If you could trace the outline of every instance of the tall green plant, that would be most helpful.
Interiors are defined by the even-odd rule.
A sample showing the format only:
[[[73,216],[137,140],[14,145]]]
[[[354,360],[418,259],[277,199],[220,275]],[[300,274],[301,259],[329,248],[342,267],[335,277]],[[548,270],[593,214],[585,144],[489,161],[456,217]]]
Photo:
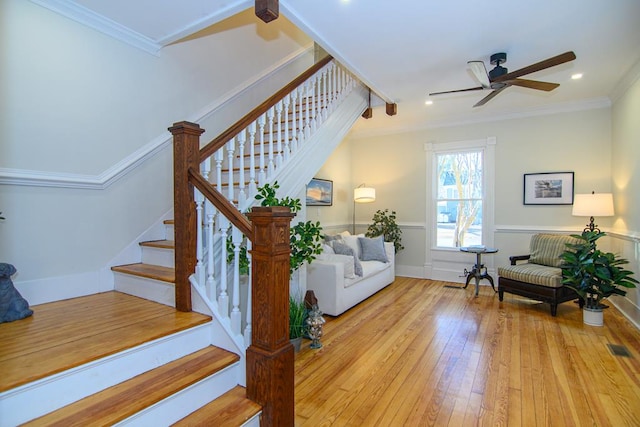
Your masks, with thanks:
[[[373,217],[373,223],[368,228],[364,236],[371,237],[376,237],[382,235],[384,236],[384,241],[394,243],[395,254],[396,253],[405,248],[401,243],[401,239],[402,231],[396,223],[396,212],[394,211],[389,212],[389,208],[384,210],[377,210]]]
[[[638,281],[632,277],[633,272],[620,266],[630,263],[625,259],[619,257],[612,253],[604,252],[596,248],[596,241],[607,234],[603,232],[586,230],[580,235],[571,235],[581,241],[577,243],[566,243],[568,249],[561,255],[563,262],[562,268],[563,284],[576,292],[584,303],[587,308],[603,308],[602,300],[614,294],[624,296],[627,292],[617,287],[635,288]]]
[[[289,338],[292,339],[298,338],[303,336],[305,332],[305,320],[307,316],[307,312],[304,301],[300,301],[296,300],[293,296],[289,296]]]
[[[322,251],[322,228],[319,221],[314,222],[310,221],[300,222],[290,227],[290,274],[297,270],[305,263],[311,263]],[[294,199],[288,196],[281,198],[277,198],[277,189],[280,187],[276,180],[273,185],[267,184],[258,188],[255,199],[261,202],[261,206],[280,206],[289,207],[292,213],[296,213],[300,211],[302,207],[300,199]],[[241,272],[248,272],[248,260],[246,252],[246,245],[243,244],[240,248],[240,266]],[[234,258],[233,246],[230,236],[227,241],[228,262],[232,262]]]

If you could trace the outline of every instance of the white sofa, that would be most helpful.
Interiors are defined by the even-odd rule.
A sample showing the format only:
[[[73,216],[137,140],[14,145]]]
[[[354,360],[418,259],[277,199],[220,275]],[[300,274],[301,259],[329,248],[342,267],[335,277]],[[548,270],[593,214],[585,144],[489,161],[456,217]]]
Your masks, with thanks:
[[[362,268],[362,276],[355,274],[357,269],[354,255],[335,253],[332,245],[326,245],[323,253],[307,267],[307,290],[313,290],[318,302],[320,310],[325,314],[337,316],[392,283],[395,279],[395,252],[393,243],[387,242],[381,243],[388,262],[383,262],[379,260],[366,260],[372,258],[363,253],[358,241],[364,235],[352,236],[347,233],[343,233],[343,242],[348,244],[358,256],[358,261]]]

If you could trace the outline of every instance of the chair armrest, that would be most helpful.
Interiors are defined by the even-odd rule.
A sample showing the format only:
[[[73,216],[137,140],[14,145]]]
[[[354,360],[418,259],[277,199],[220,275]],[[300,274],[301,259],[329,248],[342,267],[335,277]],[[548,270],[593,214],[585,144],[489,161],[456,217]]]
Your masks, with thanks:
[[[530,259],[531,254],[528,255],[523,255],[511,256],[509,257],[511,264],[512,265],[516,265],[517,260],[518,261],[522,261]]]

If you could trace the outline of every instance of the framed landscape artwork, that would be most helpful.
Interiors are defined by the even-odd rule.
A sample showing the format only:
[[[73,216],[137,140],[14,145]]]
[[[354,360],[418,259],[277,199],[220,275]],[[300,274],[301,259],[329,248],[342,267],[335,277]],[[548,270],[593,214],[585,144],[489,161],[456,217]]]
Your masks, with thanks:
[[[313,178],[308,184],[306,188],[306,206],[332,206],[333,194],[333,181],[328,180]]]
[[[574,196],[574,172],[556,172],[552,173],[540,173],[524,174],[524,205],[572,205]]]

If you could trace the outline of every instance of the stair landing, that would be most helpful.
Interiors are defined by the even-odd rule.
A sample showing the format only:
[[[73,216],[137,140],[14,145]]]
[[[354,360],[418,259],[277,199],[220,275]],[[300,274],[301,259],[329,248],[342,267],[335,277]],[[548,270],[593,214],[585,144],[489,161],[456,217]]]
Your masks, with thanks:
[[[0,324],[0,392],[76,367],[148,342],[210,321],[210,317],[196,312],[180,312],[170,307],[118,292],[106,292],[98,294],[33,306],[34,313],[31,317],[17,321]]]

